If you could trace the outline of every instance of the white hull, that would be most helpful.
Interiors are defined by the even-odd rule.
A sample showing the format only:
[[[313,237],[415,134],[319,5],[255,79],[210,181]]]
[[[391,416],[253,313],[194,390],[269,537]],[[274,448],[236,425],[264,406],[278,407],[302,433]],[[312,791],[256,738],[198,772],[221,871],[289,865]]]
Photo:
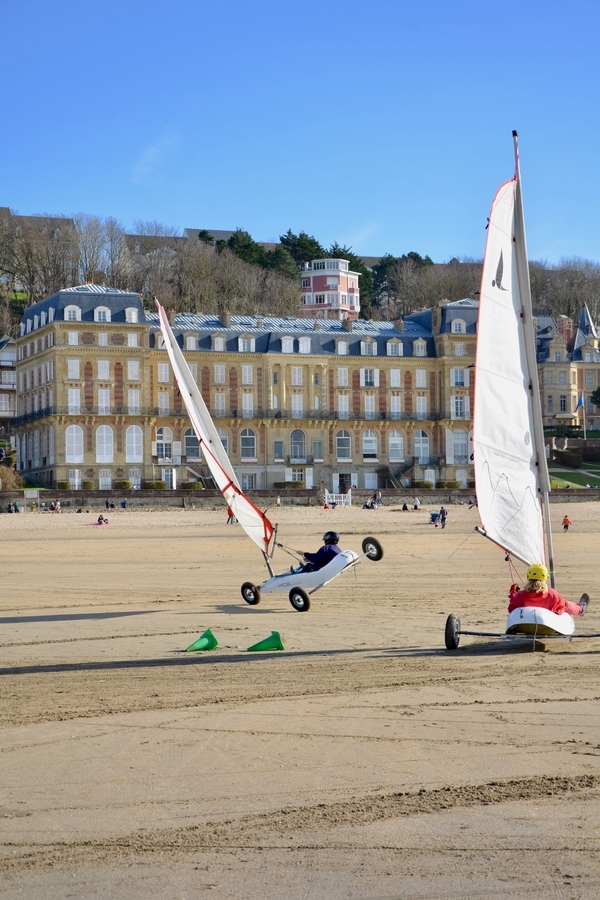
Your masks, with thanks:
[[[574,619],[569,613],[556,614],[547,609],[538,607],[520,607],[509,614],[505,630],[507,634],[530,634],[543,635],[558,634],[566,636],[573,635],[575,628]]]
[[[326,584],[338,575],[349,565],[358,559],[358,555],[349,549],[337,555],[331,562],[321,569],[314,572],[297,573],[287,572],[275,576],[258,586],[261,596],[278,593],[289,593],[292,588],[301,588],[307,592],[311,591]]]

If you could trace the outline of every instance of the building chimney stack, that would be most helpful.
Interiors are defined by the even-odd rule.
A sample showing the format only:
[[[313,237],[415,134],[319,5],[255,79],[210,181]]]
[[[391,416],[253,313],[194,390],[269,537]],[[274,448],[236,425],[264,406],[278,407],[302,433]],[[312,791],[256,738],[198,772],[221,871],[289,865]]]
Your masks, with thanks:
[[[231,328],[231,315],[229,311],[224,311],[220,313],[219,318],[223,326],[227,328]]]
[[[170,325],[173,326],[176,324],[175,321],[175,310],[171,309],[169,310],[168,311],[168,320]]]
[[[352,319],[348,318],[346,318],[342,321],[342,325],[344,329],[348,332],[353,332],[353,323]]]

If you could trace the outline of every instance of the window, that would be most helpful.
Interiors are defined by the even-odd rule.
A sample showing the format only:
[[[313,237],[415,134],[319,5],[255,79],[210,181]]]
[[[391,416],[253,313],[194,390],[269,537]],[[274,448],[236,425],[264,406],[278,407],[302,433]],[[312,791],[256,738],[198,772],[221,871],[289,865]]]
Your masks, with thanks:
[[[591,353],[587,351],[584,354],[584,362],[588,363],[591,362]]]
[[[169,383],[169,363],[158,363],[158,382],[163,383]]]
[[[68,334],[68,344],[72,346],[77,346],[78,344],[78,332],[74,331],[69,331]]]
[[[320,407],[320,399],[318,395],[314,395],[314,409],[319,411]]]
[[[346,460],[348,461],[352,459],[351,446],[351,434],[346,430],[340,430],[336,436],[336,451],[338,460]]]
[[[303,381],[303,372],[302,367],[291,367],[291,381],[292,385],[297,386],[302,385]]]
[[[238,338],[238,346],[239,352],[254,352],[255,348],[255,338]]]
[[[127,323],[138,323],[138,312],[137,308],[130,307],[125,309],[125,319]]]
[[[98,415],[110,415],[110,389],[98,389]]]
[[[68,463],[83,463],[84,459],[84,436],[83,429],[78,425],[71,425],[67,427],[65,434],[65,461]]]
[[[320,270],[325,269],[325,261],[313,261],[312,266],[313,270]]]
[[[414,342],[413,349],[414,347],[414,355],[418,357],[422,357],[426,356],[426,345],[424,341],[419,340],[419,341]]]
[[[401,371],[398,369],[390,369],[390,387],[397,388],[401,387]]]
[[[225,384],[226,373],[225,369],[226,369],[225,365],[214,365],[214,384]]]
[[[292,404],[292,418],[302,418],[303,414],[303,394],[292,394],[291,398]]]
[[[315,373],[314,376],[314,385],[317,386],[320,384],[320,377],[319,373]]]
[[[547,398],[547,411],[550,413],[554,411],[553,408],[553,395],[548,395]]]
[[[80,388],[73,389],[69,388],[68,391],[68,413],[72,415],[76,415],[80,413],[80,409],[81,405],[80,400]]]
[[[545,372],[546,378],[545,377],[546,384],[552,385],[553,383],[553,374],[551,370],[546,370],[546,374]]]
[[[390,463],[396,463],[404,461],[404,439],[402,434],[398,431],[394,431],[389,432],[388,441],[388,454]]]
[[[108,360],[98,360],[98,381],[106,381],[110,379],[110,373],[109,369],[110,365]]]
[[[125,440],[126,462],[131,463],[140,463],[144,461],[143,456],[143,432],[141,427],[136,425],[131,425],[126,429]]]
[[[458,319],[454,319],[451,325],[451,329],[452,333],[457,334],[462,334],[466,332],[466,324],[464,320]]]
[[[98,345],[101,346],[108,346],[108,334],[106,333],[99,333],[98,336]]]
[[[251,429],[247,428],[241,431],[240,443],[241,455],[241,460],[256,460],[256,437],[254,431]]]
[[[111,311],[106,307],[96,307],[94,311],[94,321],[97,322],[107,322],[107,323],[111,321]]]
[[[463,464],[468,462],[468,440],[467,433],[463,430],[458,430],[454,432],[453,439],[454,462],[457,464]]]
[[[113,443],[113,432],[111,427],[107,425],[102,425],[97,428],[96,433],[96,462],[101,463],[114,462]]]
[[[420,464],[427,463],[429,460],[429,438],[426,432],[420,430],[416,430],[414,438],[414,455],[417,457]]]
[[[415,383],[417,388],[426,388],[427,384],[427,370],[417,369],[416,372],[416,378]]]
[[[168,415],[170,407],[169,394],[163,391],[158,393],[158,411],[160,415]]]
[[[360,369],[360,383],[361,387],[379,387],[379,369]]]
[[[567,383],[567,373],[564,371],[560,371],[559,374],[559,384],[562,385],[566,385]]]
[[[279,373],[275,372],[273,374],[273,385],[278,385],[278,374]]]
[[[310,279],[308,278],[303,278],[302,281],[302,287],[305,288],[310,287]]]
[[[99,469],[99,490],[111,490],[112,486],[112,477],[110,469]]]
[[[195,336],[187,336],[186,339],[186,350],[189,351],[195,351],[196,349],[196,340]]]
[[[128,413],[131,415],[138,415],[140,412],[140,391],[137,389],[128,389]]]
[[[396,395],[390,396],[390,415],[392,419],[400,419],[402,414],[401,403],[401,397]]]
[[[217,392],[214,396],[214,409],[215,415],[224,416],[226,409],[226,395],[222,392]]]
[[[249,393],[243,393],[242,396],[242,417],[253,417],[253,394]]]
[[[594,383],[594,372],[590,371],[586,371],[585,376],[585,381],[586,387],[592,387]]]
[[[279,407],[279,397],[276,393],[273,396],[273,409],[278,411]]]
[[[315,461],[322,461],[324,457],[323,456],[323,441],[313,441],[312,448],[313,446],[313,456]]]
[[[243,474],[241,478],[242,491],[255,490],[255,474]]]
[[[311,339],[306,337],[299,338],[299,353],[311,353]]]
[[[347,419],[349,416],[349,399],[348,395],[342,394],[337,396],[338,411],[338,415],[340,419]]]
[[[450,369],[450,380],[451,386],[456,387],[463,387],[468,386],[468,370],[460,369]]]
[[[188,365],[193,378],[196,383],[198,382],[197,373],[198,368],[197,364],[193,363]]]
[[[128,381],[140,381],[140,368],[138,360],[128,360],[127,365]],[[168,374],[168,365],[167,367],[167,376]],[[159,381],[161,380],[159,376]],[[168,376],[166,380],[168,381]],[[159,367],[160,370],[160,364]]]
[[[557,364],[562,362],[562,355],[560,351],[556,351],[554,354],[554,360]]]
[[[200,444],[194,430],[191,428],[186,430],[184,437],[184,451],[188,460],[196,460],[201,458]]]
[[[224,351],[225,342],[223,337],[215,337],[213,340],[213,349],[216,351]]]
[[[427,417],[427,398],[424,396],[417,396],[416,401],[416,409],[417,419],[423,419]]]
[[[79,307],[72,305],[65,307],[64,314],[64,321],[81,321],[81,311]]]
[[[376,433],[372,430],[368,430],[363,433],[362,443],[363,453],[363,461],[376,461],[378,458],[378,445]]]
[[[348,355],[348,343],[345,341],[338,341],[337,346],[337,355]]]
[[[217,431],[219,437],[226,454],[228,454],[228,433],[223,429],[219,428]]]
[[[567,410],[567,399],[566,395],[560,395],[560,412],[566,412]]]
[[[457,357],[462,357],[466,354],[464,349],[465,345],[461,342],[462,343],[454,343],[454,356]]]
[[[366,419],[375,419],[375,396],[371,395],[365,395],[364,400],[364,413]]]
[[[171,429],[167,427],[157,428],[156,435],[156,454],[159,459],[172,459],[173,441],[173,434]]]
[[[134,348],[138,346],[138,335],[135,333],[127,333],[127,346],[130,347],[134,347]]]
[[[388,341],[387,344],[387,355],[393,357],[398,357],[403,355],[403,346],[401,342],[397,341]]]
[[[0,394],[0,412],[9,412],[9,394]]]
[[[48,460],[49,464],[54,464],[55,435],[54,430],[54,426],[50,426],[48,433]],[[83,445],[82,447],[82,454],[83,452]]]
[[[337,368],[338,380],[338,386],[343,387],[348,386],[348,368]]]
[[[133,489],[141,489],[142,474],[141,469],[137,468],[131,468],[128,473],[131,484]]]
[[[282,440],[274,441],[274,461],[284,461],[284,443]]]
[[[361,355],[366,356],[373,356],[377,355],[377,346],[375,342],[369,341],[361,341]]]
[[[68,369],[68,378],[78,380],[80,377],[80,359],[68,359],[67,363]]]
[[[69,469],[69,484],[71,490],[81,490],[82,486],[82,475],[81,470],[77,469]]]
[[[292,353],[294,348],[293,347],[293,338],[289,337],[283,337],[281,341],[282,346],[281,348],[283,353]]]
[[[306,462],[306,438],[304,432],[300,430],[295,430],[291,433],[290,442],[290,450],[291,460],[294,462]]]
[[[314,294],[315,304],[324,304],[325,302],[326,295],[323,293]]]
[[[466,405],[465,401],[469,398],[462,396],[453,396],[451,399],[451,417],[454,419],[462,419],[466,418]]]
[[[253,385],[253,366],[242,366],[242,384],[247,385]]]

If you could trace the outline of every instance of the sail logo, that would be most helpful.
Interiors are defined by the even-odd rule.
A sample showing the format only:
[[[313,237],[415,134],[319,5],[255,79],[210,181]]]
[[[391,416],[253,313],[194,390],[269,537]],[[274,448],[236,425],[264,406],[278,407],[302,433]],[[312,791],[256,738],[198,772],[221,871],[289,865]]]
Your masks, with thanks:
[[[502,286],[503,268],[504,267],[503,260],[503,252],[501,249],[499,261],[497,267],[495,280],[492,280],[492,287],[497,287],[501,290],[506,291],[509,289]]]

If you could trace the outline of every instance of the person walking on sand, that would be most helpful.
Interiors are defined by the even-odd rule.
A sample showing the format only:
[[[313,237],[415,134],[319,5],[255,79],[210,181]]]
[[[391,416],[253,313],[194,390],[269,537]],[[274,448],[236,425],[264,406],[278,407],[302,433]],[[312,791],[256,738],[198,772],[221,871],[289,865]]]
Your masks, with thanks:
[[[415,495],[413,502],[413,510],[417,512],[420,506],[420,502],[419,498]]]
[[[442,530],[443,529],[445,529],[447,520],[448,514],[447,510],[442,506],[440,509],[439,517]]]
[[[573,524],[571,520],[569,519],[568,515],[565,515],[562,521],[562,524],[564,532],[568,532],[569,528],[569,526]]]
[[[233,524],[235,524],[236,520],[232,509],[229,505],[227,509],[228,515],[228,519],[227,517],[226,525]]]

